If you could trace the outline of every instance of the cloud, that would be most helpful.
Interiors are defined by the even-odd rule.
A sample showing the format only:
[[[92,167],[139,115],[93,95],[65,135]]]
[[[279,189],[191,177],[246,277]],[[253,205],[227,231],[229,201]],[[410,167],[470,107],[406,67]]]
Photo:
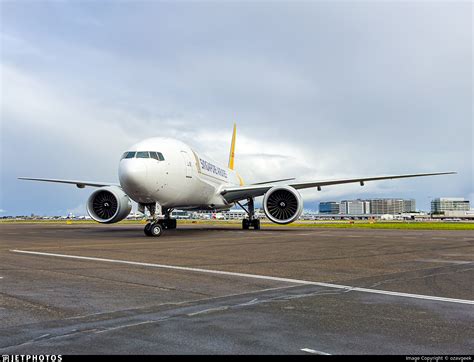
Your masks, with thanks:
[[[13,55],[28,56],[39,57],[43,57],[44,55],[38,48],[29,42],[24,39],[18,37],[12,36],[14,35],[4,33],[0,33],[0,44],[2,44],[2,51],[6,52]],[[2,55],[5,56],[5,54]]]
[[[50,3],[40,6],[9,3],[3,6],[2,24],[1,95],[1,205],[11,212],[23,213],[36,212],[48,213],[75,208],[86,200],[91,189],[80,190],[62,185],[41,185],[16,181],[15,176],[25,175],[117,181],[117,162],[122,152],[141,139],[153,136],[177,137],[223,164],[227,163],[232,123],[237,122],[236,168],[248,182],[297,176],[301,181],[455,169],[457,176],[369,183],[363,188],[354,185],[303,191],[306,201],[371,196],[416,197],[426,209],[430,197],[473,194],[473,160],[471,20],[469,4],[399,3],[302,3],[291,6],[283,3],[235,4],[185,4],[158,3],[82,4]]]
[[[68,208],[66,211],[67,214],[71,213],[75,216],[79,216],[88,215],[85,202],[83,202],[79,204],[72,208]]]

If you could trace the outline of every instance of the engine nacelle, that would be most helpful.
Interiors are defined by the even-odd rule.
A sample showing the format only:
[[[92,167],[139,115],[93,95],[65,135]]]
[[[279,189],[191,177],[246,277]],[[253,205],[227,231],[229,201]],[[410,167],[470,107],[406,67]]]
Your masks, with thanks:
[[[303,209],[303,200],[297,190],[290,186],[274,186],[265,193],[263,201],[264,212],[271,221],[278,224],[287,224],[296,220],[301,216]]]
[[[120,221],[127,217],[131,213],[132,206],[130,198],[126,195],[122,189],[116,186],[106,186],[98,189],[92,193],[87,202],[87,211],[92,219],[100,223],[115,223]]]

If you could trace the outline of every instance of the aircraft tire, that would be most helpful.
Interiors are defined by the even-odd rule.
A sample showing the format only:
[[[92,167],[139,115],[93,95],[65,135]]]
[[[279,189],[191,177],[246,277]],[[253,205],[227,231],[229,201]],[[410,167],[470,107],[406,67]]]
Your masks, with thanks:
[[[164,225],[166,229],[176,229],[177,223],[176,219],[165,219],[163,225]]]
[[[248,230],[250,226],[250,222],[249,219],[243,219],[242,222],[242,226],[243,230]]]
[[[163,232],[163,226],[158,223],[152,223],[150,229],[150,236],[157,237],[161,236]]]
[[[150,231],[152,223],[151,225],[151,223],[147,223],[144,229],[144,232],[146,236],[152,236]]]
[[[256,230],[260,230],[260,220],[256,219],[254,220],[252,220],[252,225],[255,231]]]
[[[171,225],[170,229],[176,229],[177,225],[177,220],[175,219],[170,219],[170,223]]]

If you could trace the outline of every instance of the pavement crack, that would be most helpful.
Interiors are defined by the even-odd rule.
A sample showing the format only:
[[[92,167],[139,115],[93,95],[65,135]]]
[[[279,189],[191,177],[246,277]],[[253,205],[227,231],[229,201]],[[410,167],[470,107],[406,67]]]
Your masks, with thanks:
[[[12,295],[0,292],[0,305],[8,305],[8,309],[20,309],[25,308],[36,311],[51,314],[58,314],[61,316],[65,316],[70,312],[65,310],[34,301],[23,296]]]
[[[369,288],[374,288],[381,285],[393,282],[399,282],[417,280],[422,279],[426,279],[432,277],[437,277],[437,276],[453,274],[458,273],[474,270],[474,268],[466,268],[464,269],[454,270],[442,273],[433,273],[421,276],[408,277],[404,277],[388,279],[383,280],[370,285]],[[433,269],[446,268],[444,267],[440,267],[439,268],[435,268]],[[421,269],[424,270],[426,269]]]
[[[21,343],[16,344],[3,347],[1,348],[9,348],[18,347],[30,344],[43,340],[47,339],[49,338],[45,338],[51,335],[48,333],[49,334],[44,334],[38,337],[36,337],[34,338]]]
[[[81,278],[98,280],[105,281],[113,283],[130,285],[132,286],[148,288],[165,291],[184,292],[188,293],[207,297],[209,294],[202,293],[197,291],[187,290],[165,286],[153,285],[149,284],[126,281],[109,278],[88,275],[77,273],[69,273],[60,269],[50,269],[36,268],[35,271],[60,274]],[[82,269],[76,269],[81,271]],[[27,270],[29,269],[21,268]]]

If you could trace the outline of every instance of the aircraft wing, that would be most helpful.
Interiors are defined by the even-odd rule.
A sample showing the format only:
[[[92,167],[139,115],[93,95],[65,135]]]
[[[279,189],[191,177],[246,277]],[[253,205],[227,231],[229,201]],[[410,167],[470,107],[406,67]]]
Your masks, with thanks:
[[[116,186],[120,187],[120,184],[116,183],[98,182],[85,181],[75,180],[53,179],[40,178],[18,177],[18,179],[23,180],[39,181],[48,182],[62,183],[69,184],[74,184],[79,188],[83,188],[87,186],[96,187],[112,186]]]
[[[284,178],[286,179],[282,179],[267,181],[263,182],[253,183],[250,185],[260,185],[273,183],[280,182],[284,181],[295,180],[295,178]]]
[[[437,172],[435,173],[425,173],[413,174],[397,175],[381,176],[361,178],[342,179],[304,182],[289,183],[288,185],[297,189],[313,188],[315,187],[319,188],[332,185],[352,183],[360,183],[363,187],[364,182],[371,181],[405,178],[419,177],[451,174],[455,174],[457,172]],[[231,187],[225,188],[221,193],[227,202],[233,202],[253,197],[261,196],[276,184],[270,184],[258,185]]]

